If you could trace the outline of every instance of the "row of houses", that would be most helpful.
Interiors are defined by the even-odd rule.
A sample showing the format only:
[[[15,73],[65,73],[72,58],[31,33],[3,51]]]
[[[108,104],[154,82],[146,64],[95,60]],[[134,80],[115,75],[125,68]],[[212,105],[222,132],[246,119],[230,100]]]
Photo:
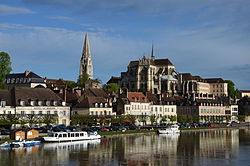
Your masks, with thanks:
[[[228,97],[222,96],[193,94],[184,97],[182,96],[170,96],[167,94],[154,94],[150,92],[130,92],[126,89],[123,89],[119,94],[107,93],[102,89],[98,88],[72,89],[67,88],[65,81],[61,79],[57,80],[48,79],[44,79],[32,72],[27,72],[7,76],[6,82],[8,86],[8,90],[0,90],[0,115],[12,114],[25,115],[47,115],[55,115],[58,117],[57,124],[61,124],[70,125],[70,116],[77,114],[95,116],[131,115],[138,118],[143,116],[148,118],[148,123],[150,123],[149,117],[152,116],[156,117],[156,122],[160,124],[164,118],[164,122],[176,121],[176,116],[198,116],[200,121],[206,122],[218,120],[216,121],[236,120],[238,113],[238,105],[230,101]]]

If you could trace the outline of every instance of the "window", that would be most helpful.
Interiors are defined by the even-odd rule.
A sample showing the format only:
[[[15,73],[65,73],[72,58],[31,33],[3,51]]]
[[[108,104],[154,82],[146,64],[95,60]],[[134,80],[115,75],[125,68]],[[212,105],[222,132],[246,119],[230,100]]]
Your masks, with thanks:
[[[58,111],[54,111],[54,114],[58,114]]]
[[[44,113],[41,111],[39,111],[40,116],[42,114]]]
[[[5,107],[6,105],[6,101],[1,101],[0,105],[1,103],[1,107]]]
[[[57,101],[53,101],[53,105],[56,106],[58,105],[58,102]]]
[[[34,111],[30,111],[32,112],[30,113],[34,115],[36,113]]]
[[[100,107],[102,108],[103,107],[103,103],[100,103]]]
[[[6,114],[6,110],[3,110],[3,114]]]
[[[95,103],[95,107],[97,108],[98,107],[98,103]]]
[[[50,106],[50,101],[46,101],[46,106]]]
[[[38,106],[42,106],[42,101],[38,101]]]
[[[26,113],[23,111],[21,111],[21,114],[24,115]]]
[[[66,116],[66,111],[63,111],[63,115]]]
[[[21,100],[20,101],[20,106],[24,106],[25,104],[25,102]]]
[[[107,108],[108,104],[106,102],[105,104],[105,108]]]
[[[35,101],[31,100],[30,103],[31,106],[34,106],[35,105]]]
[[[50,111],[47,111],[47,114],[50,114]]]
[[[11,114],[11,111],[8,111],[8,114]]]

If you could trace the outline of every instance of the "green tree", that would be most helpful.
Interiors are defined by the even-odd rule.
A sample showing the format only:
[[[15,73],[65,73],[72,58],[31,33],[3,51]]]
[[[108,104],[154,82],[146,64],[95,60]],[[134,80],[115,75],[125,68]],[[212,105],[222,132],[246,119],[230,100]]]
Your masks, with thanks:
[[[0,52],[0,89],[4,89],[6,87],[5,83],[5,79],[6,75],[10,73],[12,71],[11,64],[10,55],[9,57],[8,53],[2,52]]]
[[[170,116],[169,118],[172,123],[177,120],[176,116]]]
[[[238,115],[238,121],[243,122],[245,121],[245,117],[247,116],[244,115]]]
[[[239,98],[239,94],[240,94],[238,89],[235,89],[235,85],[233,81],[229,80],[226,80],[226,83],[228,83],[228,93],[231,98]]]
[[[154,115],[152,115],[148,118],[150,118],[151,125],[153,125],[153,123],[157,121],[157,117]]]
[[[58,119],[58,115],[52,114],[54,115],[50,114],[45,114],[47,115],[42,115],[40,121],[40,123],[43,123],[47,125],[54,124],[56,123]]]
[[[107,84],[103,86],[103,90],[105,90],[105,91],[110,93],[115,92],[117,95],[118,93],[120,88],[118,84],[114,83],[109,83],[111,84]]]
[[[85,84],[88,79],[89,79],[89,75],[88,74],[84,74],[81,76],[79,76],[77,83],[77,85],[83,88],[85,87]]]

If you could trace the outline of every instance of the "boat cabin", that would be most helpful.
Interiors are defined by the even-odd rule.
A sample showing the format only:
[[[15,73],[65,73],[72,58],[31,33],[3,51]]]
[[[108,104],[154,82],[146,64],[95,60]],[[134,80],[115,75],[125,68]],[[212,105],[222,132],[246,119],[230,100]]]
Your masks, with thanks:
[[[49,133],[49,137],[62,138],[67,138],[82,137],[87,137],[88,135],[88,133],[86,132],[52,132],[54,133]]]

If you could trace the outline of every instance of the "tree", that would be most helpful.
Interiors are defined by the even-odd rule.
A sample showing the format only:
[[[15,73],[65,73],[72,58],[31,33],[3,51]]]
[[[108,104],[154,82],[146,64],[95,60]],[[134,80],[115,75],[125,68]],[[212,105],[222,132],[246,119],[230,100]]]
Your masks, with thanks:
[[[103,90],[105,90],[105,91],[110,93],[114,92],[114,93],[118,94],[120,88],[118,84],[114,83],[109,83],[111,84],[107,84],[103,86]]]
[[[239,90],[237,89],[235,89],[235,85],[233,81],[229,80],[226,80],[226,83],[228,83],[228,93],[231,98],[239,98]]]
[[[176,116],[170,116],[169,118],[172,123],[177,120]]]
[[[5,79],[6,75],[10,73],[12,71],[11,64],[10,55],[9,57],[8,53],[2,52],[0,52],[0,89],[4,89],[6,85],[5,84]]]
[[[150,118],[151,125],[155,124],[153,123],[157,121],[157,117],[155,115],[151,115]]]
[[[30,127],[32,127],[33,124],[37,124],[39,121],[38,120],[38,116],[34,114],[28,114],[30,115],[26,115],[27,122],[28,122]]]
[[[79,77],[77,82],[78,86],[79,86],[83,88],[85,87],[85,84],[88,79],[89,79],[89,75],[88,74],[84,74],[80,76]]]
[[[47,126],[51,124],[55,124],[57,122],[58,116],[59,115],[52,114],[54,115],[50,114],[45,114],[47,115],[42,115],[41,120],[40,122],[46,124]]]

